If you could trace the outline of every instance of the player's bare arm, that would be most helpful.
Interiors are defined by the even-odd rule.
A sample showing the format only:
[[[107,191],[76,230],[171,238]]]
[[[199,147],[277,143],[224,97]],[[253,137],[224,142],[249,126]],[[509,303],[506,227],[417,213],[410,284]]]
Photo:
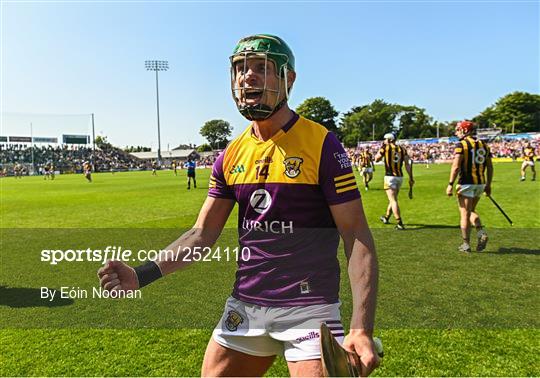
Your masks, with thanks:
[[[449,183],[447,187],[446,193],[448,196],[452,196],[453,192],[453,185],[459,174],[461,164],[462,156],[463,155],[457,154],[456,153],[453,160],[450,174]]]
[[[404,161],[407,173],[408,173],[409,179],[409,185],[412,186],[413,186],[415,182],[413,176],[413,163],[409,156],[406,154],[405,153]]]
[[[378,280],[378,264],[373,239],[364,214],[361,198],[341,204],[330,206],[331,211],[338,230],[344,242],[345,251],[348,261],[348,272],[350,280],[353,302],[353,312],[351,320],[350,332],[346,337],[343,344],[346,349],[356,352],[361,357],[362,367],[362,376],[366,376],[379,365],[379,359],[372,338],[373,334]]]
[[[146,275],[151,274],[150,282],[140,282],[141,273],[137,274],[137,270],[120,261],[108,261],[103,267],[98,270],[98,276],[102,287],[107,290],[132,290],[137,289],[149,283],[154,279],[171,273],[184,267],[191,262],[183,261],[182,256],[174,256],[163,251],[156,262],[144,266],[142,275]],[[234,206],[233,200],[208,197],[202,207],[197,220],[193,228],[184,233],[182,236],[165,248],[165,250],[179,250],[178,247],[183,247],[186,251],[198,247],[204,248],[213,246],[221,233],[226,222]]]

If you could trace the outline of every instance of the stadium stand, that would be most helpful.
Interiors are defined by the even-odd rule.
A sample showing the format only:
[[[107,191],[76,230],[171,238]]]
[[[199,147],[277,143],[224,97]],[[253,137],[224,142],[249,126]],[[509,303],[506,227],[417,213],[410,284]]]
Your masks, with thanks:
[[[31,175],[32,153],[33,151],[33,160],[36,172],[40,172],[40,168],[51,162],[54,166],[56,171],[60,173],[78,173],[82,172],[82,164],[86,161],[92,162],[95,171],[124,170],[142,168],[140,163],[137,159],[120,149],[109,145],[102,149],[97,149],[93,152],[92,148],[66,145],[60,146],[27,147],[23,145],[0,145],[0,164],[9,171],[6,173],[10,176],[13,167],[17,162],[30,169],[26,169]]]
[[[14,164],[21,164],[24,168],[24,174],[42,174],[44,166],[52,163],[57,173],[82,173],[82,164],[86,161],[92,162],[95,172],[101,172],[151,169],[152,161],[156,160],[157,152],[129,153],[108,143],[103,143],[94,151],[89,147],[72,145],[31,147],[23,144],[0,144],[0,174],[9,176],[13,175]],[[163,154],[162,168],[170,168],[173,160],[180,164],[179,168],[182,168],[182,164],[189,157],[196,158],[198,167],[211,168],[220,151],[199,153],[194,150],[188,151],[177,152],[183,156],[170,156]],[[136,155],[144,154],[140,157]],[[32,166],[32,157],[34,162]]]
[[[157,152],[147,152],[129,153],[108,143],[104,143],[94,151],[88,147],[63,145],[54,147],[52,146],[32,147],[22,144],[0,144],[0,174],[9,176],[13,175],[13,167],[17,164],[22,164],[26,175],[35,173],[39,174],[45,165],[52,163],[57,173],[82,173],[82,164],[86,161],[92,162],[95,172],[100,172],[151,169],[152,163],[157,157]],[[454,138],[399,140],[398,143],[405,145],[409,154],[414,162],[430,163],[447,162],[452,160],[455,142]],[[493,157],[499,159],[516,160],[522,156],[522,150],[529,140],[540,156],[540,134],[508,134],[491,141],[489,144]],[[162,168],[170,168],[173,161],[179,163],[180,170],[188,157],[196,159],[198,168],[211,168],[220,151],[204,152],[199,153],[194,150],[172,150],[175,154],[169,156],[165,150],[163,156]],[[355,161],[361,149],[368,148],[374,157],[381,145],[381,142],[359,142],[358,147],[346,149],[352,161]],[[32,165],[32,148],[33,152],[34,165]]]

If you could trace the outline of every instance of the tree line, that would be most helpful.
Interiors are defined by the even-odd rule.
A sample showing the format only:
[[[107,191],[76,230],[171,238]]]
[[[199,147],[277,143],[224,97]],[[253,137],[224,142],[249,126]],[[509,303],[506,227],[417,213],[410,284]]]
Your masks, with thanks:
[[[451,136],[458,120],[441,122],[433,119],[423,108],[413,105],[393,104],[378,98],[369,104],[355,106],[341,115],[326,97],[313,97],[305,100],[294,110],[299,114],[324,126],[331,131],[335,133],[346,146],[355,146],[358,141],[381,140],[386,133],[393,132],[401,139],[440,137]],[[504,133],[535,132],[540,131],[540,95],[516,91],[502,97],[479,114],[472,118],[481,128],[500,128]],[[224,148],[232,135],[232,126],[225,120],[212,120],[205,123],[201,129],[200,134],[205,137],[211,147],[217,149]]]

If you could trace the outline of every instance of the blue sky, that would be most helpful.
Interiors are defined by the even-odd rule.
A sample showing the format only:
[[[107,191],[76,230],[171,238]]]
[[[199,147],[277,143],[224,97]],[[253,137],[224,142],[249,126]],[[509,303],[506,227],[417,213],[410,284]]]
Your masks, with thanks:
[[[155,75],[145,70],[144,61],[150,59],[169,60],[170,70],[160,74],[160,97],[162,150],[183,143],[203,143],[198,129],[208,120],[219,118],[231,122],[236,136],[248,125],[237,111],[230,93],[228,57],[240,37],[256,33],[271,33],[283,37],[295,52],[297,76],[290,103],[294,108],[308,97],[325,96],[341,113],[379,98],[391,102],[422,107],[437,120],[446,121],[474,116],[505,94],[515,90],[540,93],[539,1],[479,2],[454,1],[286,2],[215,1],[211,2],[26,2],[3,0],[1,8],[1,68],[2,112],[13,113],[2,117],[2,135],[29,135],[28,123],[32,122],[35,136],[58,136],[63,133],[89,133],[89,117],[46,117],[31,114],[95,114],[97,133],[103,132],[114,144],[157,146],[155,91]]]

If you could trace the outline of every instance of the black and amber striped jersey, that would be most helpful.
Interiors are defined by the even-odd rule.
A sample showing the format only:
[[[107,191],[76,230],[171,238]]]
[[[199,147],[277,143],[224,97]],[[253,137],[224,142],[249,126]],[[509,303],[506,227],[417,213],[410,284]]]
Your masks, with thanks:
[[[373,158],[371,153],[368,151],[364,151],[358,156],[360,168],[361,167],[371,167]]]
[[[486,184],[485,172],[488,158],[491,158],[490,150],[486,143],[480,140],[477,140],[471,136],[467,136],[457,143],[455,150],[455,155],[462,155],[458,184]]]
[[[406,149],[401,146],[392,143],[390,144],[385,144],[380,148],[379,153],[384,157],[385,167],[385,175],[390,176],[403,177],[403,173],[402,169],[404,160],[407,155]]]
[[[526,147],[523,151],[523,159],[526,161],[534,161],[535,153],[535,152],[534,148],[530,147]]]

